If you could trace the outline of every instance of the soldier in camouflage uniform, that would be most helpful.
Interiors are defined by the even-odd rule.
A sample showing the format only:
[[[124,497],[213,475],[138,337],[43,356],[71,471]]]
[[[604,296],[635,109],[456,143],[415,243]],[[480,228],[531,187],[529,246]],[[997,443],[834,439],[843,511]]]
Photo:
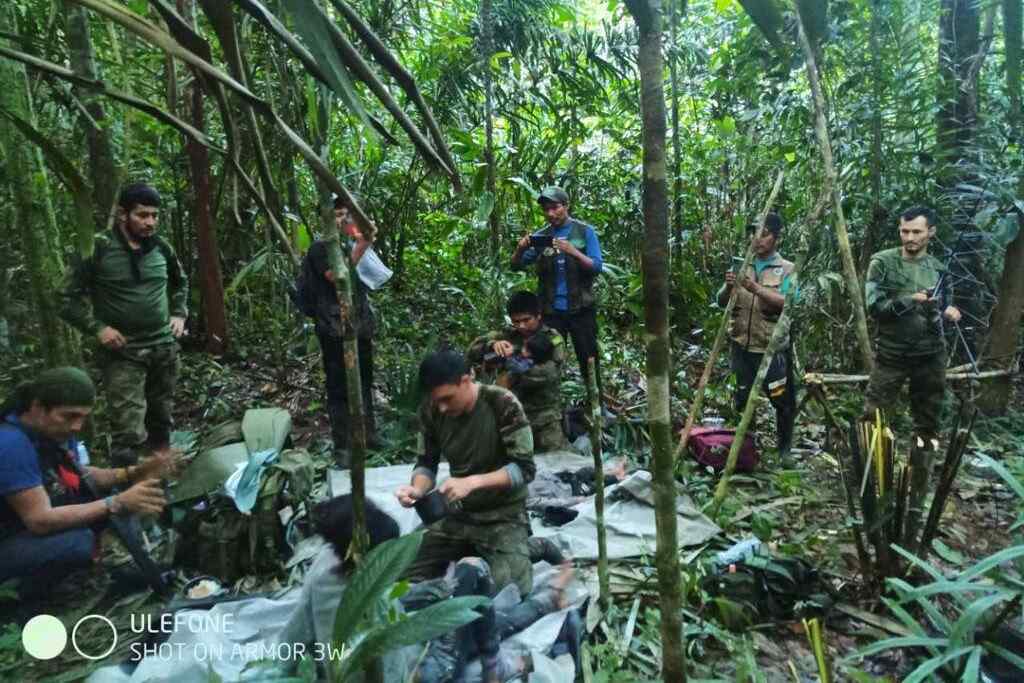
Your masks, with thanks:
[[[161,198],[155,189],[142,183],[125,186],[120,195],[116,224],[110,234],[97,237],[93,254],[76,262],[62,291],[61,317],[85,335],[94,335],[101,345],[98,354],[107,393],[107,412],[111,424],[112,442],[111,459],[115,465],[124,466],[136,463],[142,450],[168,448],[172,426],[172,403],[179,367],[177,339],[184,335],[187,316],[188,282],[183,269],[168,241],[155,234]]]
[[[470,363],[483,366],[485,376],[494,365],[498,364],[497,383],[510,389],[519,398],[530,424],[533,435],[534,450],[538,453],[565,449],[569,447],[562,428],[561,377],[565,354],[564,342],[560,334],[542,323],[540,300],[532,292],[520,291],[510,297],[507,308],[513,326],[503,330],[494,331],[478,338],[470,345],[466,356]],[[551,348],[550,355],[532,357],[532,363],[509,363],[509,359],[521,359],[528,341],[546,339]],[[525,366],[518,371],[515,365]]]
[[[942,319],[957,323],[961,312],[950,304],[950,289],[943,285],[945,268],[939,260],[927,253],[928,241],[935,235],[936,216],[930,208],[914,207],[903,212],[900,219],[899,236],[903,246],[875,253],[870,262],[865,287],[865,298],[868,311],[877,323],[875,367],[870,378],[865,400],[864,419],[874,421],[875,411],[889,407],[905,382],[909,379],[911,410],[917,435],[927,441],[937,436],[945,387],[946,352],[942,329]]]
[[[513,582],[525,596],[532,588],[532,568],[528,550],[527,485],[535,476],[532,436],[523,408],[513,393],[500,387],[475,382],[461,353],[447,351],[431,354],[420,364],[419,382],[427,396],[419,411],[421,427],[418,459],[409,484],[396,489],[396,497],[403,506],[411,507],[435,487],[438,466],[442,456],[448,460],[452,476],[437,488],[449,503],[450,514],[428,527],[417,558],[405,573],[405,577],[417,581],[443,576],[450,562],[477,556],[487,563],[496,591]]]

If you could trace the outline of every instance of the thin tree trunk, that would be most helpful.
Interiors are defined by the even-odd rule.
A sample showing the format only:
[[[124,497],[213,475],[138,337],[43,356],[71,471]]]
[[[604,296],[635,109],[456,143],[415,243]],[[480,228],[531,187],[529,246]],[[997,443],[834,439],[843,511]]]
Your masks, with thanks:
[[[669,19],[671,48],[669,62],[671,100],[672,150],[673,155],[672,162],[673,189],[671,206],[672,210],[672,226],[676,247],[676,256],[681,259],[682,251],[683,218],[682,209],[683,194],[682,167],[682,149],[680,133],[679,98],[679,88],[677,58],[677,44],[678,24],[687,7],[687,0],[669,0]]]
[[[186,142],[186,150],[189,158],[193,192],[192,211],[196,234],[203,316],[206,335],[206,350],[216,355],[224,354],[228,345],[228,331],[216,225],[211,214],[210,158],[208,148],[189,138]],[[194,79],[191,85],[191,124],[201,132],[205,132],[204,100],[202,86],[203,80],[198,72],[193,71]],[[190,25],[195,26],[194,12],[190,0],[178,0],[178,9]]]
[[[667,170],[665,153],[666,123],[662,44],[662,0],[627,0],[626,4],[639,29],[638,65],[641,77],[641,102],[643,141],[643,206],[645,233],[642,258],[648,393],[648,425],[652,443],[653,473],[657,537],[656,558],[660,602],[663,681],[675,683],[686,680],[686,665],[682,618],[683,600],[680,571],[674,469],[671,436],[669,377],[671,365],[668,314],[670,262]]]
[[[1017,206],[1018,234],[1007,248],[999,289],[999,297],[993,313],[986,360],[999,369],[1010,369],[1016,361],[1022,313],[1024,309],[1024,212]],[[1022,105],[1021,73],[1023,60],[1022,55],[1022,5],[1020,0],[1003,0],[1002,6],[1005,36],[1006,72],[1006,87],[1009,104],[1010,143],[1019,149],[1024,142],[1024,109]],[[999,377],[986,383],[978,402],[980,408],[990,413],[1005,414],[1013,392],[1012,377]],[[1018,178],[1018,197],[1024,197],[1024,172]]]
[[[881,0],[872,0],[870,8],[871,15],[869,41],[872,63],[872,83],[871,150],[870,173],[872,214],[862,241],[859,263],[859,273],[864,276],[870,262],[870,257],[875,251],[875,241],[882,232],[886,221],[887,213],[882,206],[881,195],[882,173],[882,142],[883,124],[882,115],[884,78],[881,65],[882,60],[879,48],[879,35],[882,29],[882,5]]]
[[[491,61],[494,50],[493,19],[493,0],[481,0],[479,12],[480,26],[480,52],[484,91],[485,146],[484,151],[484,159],[486,166],[486,178],[485,187],[492,203],[488,218],[490,233],[490,254],[492,263],[497,264],[500,258],[501,236],[497,206],[495,154],[494,149],[494,136],[493,77]]]
[[[836,236],[841,256],[846,283],[847,294],[853,307],[854,325],[863,367],[870,371],[874,365],[872,350],[868,329],[862,290],[854,261],[842,203],[842,194],[832,152],[831,142],[827,128],[826,104],[819,80],[819,73],[814,52],[801,23],[799,33],[799,39],[803,49],[808,77],[811,87],[815,111],[815,129],[824,166],[826,181],[832,192],[832,201],[836,219]],[[800,16],[799,8],[795,6],[797,17]]]
[[[607,610],[611,601],[605,521],[604,514],[605,503],[604,496],[604,472],[602,446],[603,423],[595,370],[595,360],[591,357],[588,361],[586,378],[589,400],[591,430],[590,435],[595,473],[595,517],[598,552],[598,570],[599,602],[602,609]]]
[[[87,115],[80,116],[80,124],[85,136],[89,153],[89,167],[92,184],[94,208],[92,225],[78,225],[78,245],[79,251],[84,257],[92,253],[95,230],[104,228],[113,209],[124,170],[117,164],[109,130],[104,124],[107,118],[101,97],[85,88],[78,88]],[[64,4],[66,16],[70,64],[76,74],[92,81],[99,79],[86,9],[66,0]]]
[[[972,212],[957,201],[955,187],[965,177],[962,165],[969,155],[969,149],[975,127],[976,104],[972,102],[974,89],[969,87],[971,60],[977,52],[980,28],[980,9],[977,0],[941,0],[939,23],[938,73],[939,77],[938,104],[939,108],[936,121],[937,153],[939,161],[939,185],[953,200],[952,224],[958,231],[970,225]]]

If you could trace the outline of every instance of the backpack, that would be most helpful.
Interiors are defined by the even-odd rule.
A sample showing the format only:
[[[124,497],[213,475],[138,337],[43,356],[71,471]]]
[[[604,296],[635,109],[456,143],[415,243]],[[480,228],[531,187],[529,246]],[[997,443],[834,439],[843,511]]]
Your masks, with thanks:
[[[799,557],[777,557],[755,554],[741,562],[730,565],[722,571],[705,577],[701,582],[701,589],[711,598],[711,602],[720,612],[729,611],[739,607],[748,622],[788,620],[823,615],[836,603],[835,589],[822,578],[814,566]],[[737,619],[727,619],[726,623],[736,624]]]
[[[313,460],[304,449],[289,449],[281,452],[277,461],[267,467],[262,478],[256,504],[250,514],[240,512],[230,497],[219,493],[211,495],[206,501],[190,510],[182,527],[192,533],[197,542],[184,550],[179,560],[205,574],[213,576],[224,582],[233,582],[247,574],[277,574],[290,548],[285,536],[286,522],[304,509],[308,511],[314,476]]]
[[[712,427],[692,427],[688,441],[688,448],[691,454],[701,465],[708,466],[719,472],[725,468],[727,458],[735,437],[735,430]],[[749,472],[756,468],[759,461],[759,454],[756,448],[751,434],[747,433],[739,451],[735,468],[737,472]]]

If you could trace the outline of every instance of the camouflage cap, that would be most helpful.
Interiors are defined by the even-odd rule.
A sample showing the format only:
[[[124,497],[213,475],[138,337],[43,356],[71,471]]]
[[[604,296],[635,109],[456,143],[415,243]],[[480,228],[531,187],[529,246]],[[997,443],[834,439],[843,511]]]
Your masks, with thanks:
[[[537,201],[541,204],[547,202],[556,203],[564,205],[568,205],[569,201],[569,197],[565,190],[557,186],[548,186],[543,189],[538,196]]]

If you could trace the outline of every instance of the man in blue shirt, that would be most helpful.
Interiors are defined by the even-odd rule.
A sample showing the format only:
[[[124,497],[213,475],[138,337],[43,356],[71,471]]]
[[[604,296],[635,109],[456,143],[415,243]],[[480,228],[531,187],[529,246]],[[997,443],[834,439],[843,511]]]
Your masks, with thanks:
[[[91,411],[96,391],[88,375],[78,368],[64,367],[43,371],[32,381],[20,384],[0,410],[0,584],[10,579],[22,579],[18,590],[22,599],[41,596],[72,571],[92,565],[97,534],[111,515],[126,513],[158,514],[166,502],[158,478],[171,471],[173,458],[169,451],[134,466],[112,469],[82,466],[79,460],[77,435]],[[93,499],[81,478],[90,476],[98,490],[111,493],[105,498]],[[116,486],[126,489],[117,493]]]
[[[570,337],[584,378],[586,376],[588,359],[593,357],[600,401],[601,380],[593,282],[603,269],[600,245],[594,228],[569,215],[569,198],[564,189],[552,185],[542,191],[537,200],[549,225],[532,235],[526,235],[520,240],[512,257],[512,270],[522,270],[535,262],[539,283],[538,295],[542,302],[544,323],[558,332],[564,338]]]

